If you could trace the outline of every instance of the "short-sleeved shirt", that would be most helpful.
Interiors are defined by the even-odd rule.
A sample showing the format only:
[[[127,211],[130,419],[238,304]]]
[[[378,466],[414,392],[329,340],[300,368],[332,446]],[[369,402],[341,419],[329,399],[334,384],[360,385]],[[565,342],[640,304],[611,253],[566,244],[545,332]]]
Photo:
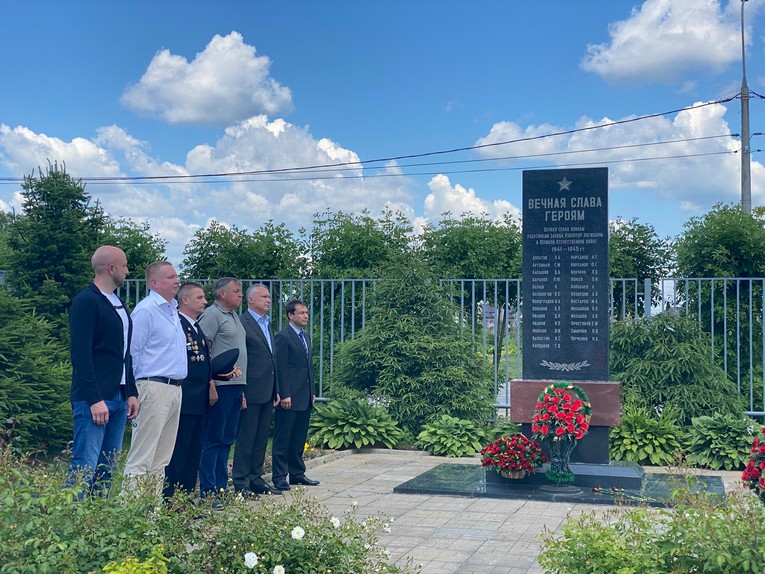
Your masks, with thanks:
[[[238,316],[233,312],[225,311],[217,301],[207,308],[198,320],[203,331],[211,343],[211,354],[213,358],[225,351],[235,348],[239,349],[239,357],[236,363],[243,373],[240,377],[226,381],[215,380],[216,386],[231,385],[246,385],[247,354],[246,345],[246,333]]]

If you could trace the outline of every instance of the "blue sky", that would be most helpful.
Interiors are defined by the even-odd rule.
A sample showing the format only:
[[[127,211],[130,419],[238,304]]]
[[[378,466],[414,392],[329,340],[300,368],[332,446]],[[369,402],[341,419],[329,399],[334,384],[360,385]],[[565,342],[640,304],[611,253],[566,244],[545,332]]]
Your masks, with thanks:
[[[253,230],[270,218],[295,230],[310,225],[314,213],[330,210],[378,212],[387,207],[400,210],[419,228],[439,221],[442,213],[485,212],[491,217],[520,213],[522,169],[599,164],[609,168],[610,217],[634,218],[654,226],[661,235],[676,236],[690,217],[707,212],[715,203],[740,201],[739,101],[703,105],[737,96],[741,84],[740,1],[693,0],[498,2],[415,1],[220,1],[0,1],[5,27],[0,39],[0,209],[20,208],[18,179],[49,160],[63,162],[76,178],[106,178],[235,173],[369,161],[334,171],[162,181],[88,181],[86,189],[113,215],[144,221],[169,242],[168,253],[176,261],[193,232],[213,219]],[[765,0],[746,2],[747,75],[751,91],[765,94]],[[752,136],[753,206],[765,204],[765,174],[758,148],[765,148],[765,136]],[[562,132],[566,135],[407,159],[374,161],[499,143]],[[751,132],[765,131],[762,99],[751,99]],[[683,111],[625,123],[617,122],[675,110]],[[607,122],[612,126],[577,132]]]

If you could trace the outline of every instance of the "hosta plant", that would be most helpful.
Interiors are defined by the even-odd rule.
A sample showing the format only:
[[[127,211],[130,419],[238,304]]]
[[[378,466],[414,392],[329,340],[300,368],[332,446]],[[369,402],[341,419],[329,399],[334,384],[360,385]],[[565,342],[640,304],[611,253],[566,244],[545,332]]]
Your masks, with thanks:
[[[758,427],[758,423],[747,417],[733,415],[725,413],[715,413],[711,416],[693,417],[688,439],[687,446],[689,461],[697,465],[714,469],[736,470],[744,467],[750,457],[749,453],[752,446],[755,431]]]
[[[377,447],[394,448],[405,436],[397,422],[390,416],[384,406],[361,399],[347,398],[340,398],[324,404],[317,404],[311,420],[309,431],[312,443],[318,446],[340,449],[368,447]]]
[[[521,433],[522,429],[521,424],[513,422],[506,418],[501,418],[492,422],[488,427],[488,438],[493,441],[501,437],[509,436]]]
[[[447,415],[442,415],[425,425],[422,431],[417,437],[419,446],[434,455],[452,457],[469,456],[478,453],[486,441],[486,432],[472,421],[461,419]]]
[[[647,408],[630,403],[625,403],[620,426],[611,429],[610,438],[610,452],[613,459],[660,466],[676,463],[682,451],[682,430],[676,422],[676,418],[670,409],[665,409],[659,416],[653,416]]]

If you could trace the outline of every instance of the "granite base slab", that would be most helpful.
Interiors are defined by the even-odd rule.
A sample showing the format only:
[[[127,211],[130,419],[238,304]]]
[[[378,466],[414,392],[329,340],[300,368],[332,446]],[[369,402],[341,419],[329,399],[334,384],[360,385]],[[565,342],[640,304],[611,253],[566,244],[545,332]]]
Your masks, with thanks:
[[[698,476],[690,477],[658,473],[645,473],[638,465],[602,465],[570,464],[576,477],[571,488],[550,488],[551,484],[542,473],[533,474],[521,479],[505,479],[495,472],[473,464],[442,464],[394,488],[394,493],[460,496],[482,498],[501,498],[555,502],[599,504],[646,504],[652,506],[666,506],[669,502],[673,491],[681,487],[690,487],[691,491],[706,492],[724,499],[724,486],[720,476]],[[600,486],[600,492],[593,489]]]

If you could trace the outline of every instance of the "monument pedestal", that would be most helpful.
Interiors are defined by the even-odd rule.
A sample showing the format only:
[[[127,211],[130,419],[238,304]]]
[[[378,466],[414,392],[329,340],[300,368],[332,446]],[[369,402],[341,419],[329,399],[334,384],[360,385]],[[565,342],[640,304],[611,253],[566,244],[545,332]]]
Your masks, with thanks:
[[[591,403],[592,413],[589,432],[578,444],[571,456],[572,463],[580,463],[574,473],[581,473],[586,469],[587,476],[602,477],[619,480],[630,478],[635,480],[634,470],[611,466],[609,452],[609,427],[621,425],[621,383],[610,381],[570,381],[580,387],[587,395]],[[561,381],[549,380],[529,380],[517,379],[510,382],[511,421],[522,424],[522,431],[527,436],[531,436],[531,423],[538,397],[548,385]],[[547,450],[545,441],[541,441],[543,449]]]

